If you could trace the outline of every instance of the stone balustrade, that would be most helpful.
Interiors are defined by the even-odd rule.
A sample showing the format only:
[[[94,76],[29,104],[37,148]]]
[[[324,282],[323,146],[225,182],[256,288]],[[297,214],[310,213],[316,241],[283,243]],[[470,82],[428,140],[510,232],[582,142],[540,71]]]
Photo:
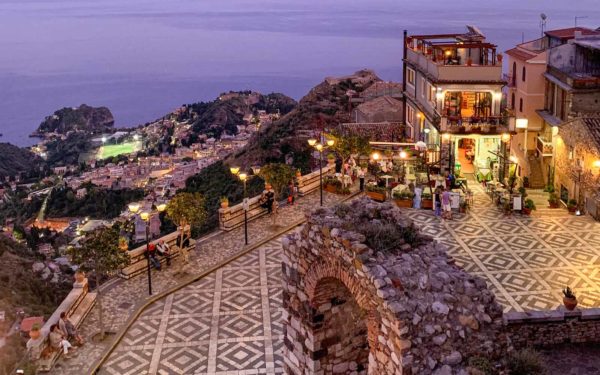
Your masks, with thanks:
[[[49,346],[48,337],[51,326],[58,323],[61,312],[67,312],[70,321],[77,327],[81,324],[94,305],[96,300],[96,293],[88,293],[88,281],[85,277],[81,282],[74,282],[73,288],[55,311],[42,327],[40,336],[36,339],[29,339],[27,343],[27,348],[30,360],[37,363],[38,367],[38,371],[49,371],[55,362],[61,354],[61,350],[46,350]]]
[[[317,170],[302,176],[298,177],[298,196],[304,196],[314,191],[319,189],[320,183],[320,172],[321,171]],[[322,168],[322,175],[324,176],[335,172],[335,164],[330,164]]]
[[[573,311],[567,311],[563,309],[544,311],[518,312],[511,312],[504,314],[503,318],[507,334],[512,345],[517,349],[528,347],[544,347],[566,343],[600,343],[600,308],[590,308],[588,309],[577,309]]]

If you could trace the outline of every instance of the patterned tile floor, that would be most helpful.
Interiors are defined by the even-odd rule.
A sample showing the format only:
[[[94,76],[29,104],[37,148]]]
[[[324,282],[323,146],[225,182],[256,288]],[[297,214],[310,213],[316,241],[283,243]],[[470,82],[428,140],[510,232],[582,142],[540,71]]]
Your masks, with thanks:
[[[207,277],[151,305],[132,326],[102,368],[101,374],[241,374],[282,374],[282,348],[280,268],[280,240],[273,240]],[[600,224],[588,218],[569,215],[563,210],[546,211],[542,208],[532,217],[506,216],[496,208],[478,185],[473,184],[475,204],[470,213],[458,215],[450,222],[434,217],[431,211],[407,210],[408,215],[433,237],[447,246],[450,254],[468,271],[484,277],[506,311],[553,309],[561,303],[560,289],[568,284],[578,292],[581,306],[600,306]]]

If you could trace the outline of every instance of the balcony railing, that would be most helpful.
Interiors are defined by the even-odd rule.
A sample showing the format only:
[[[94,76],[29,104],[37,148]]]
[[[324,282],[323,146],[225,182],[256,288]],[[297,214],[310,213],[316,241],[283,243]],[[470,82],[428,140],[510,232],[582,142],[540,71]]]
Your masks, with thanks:
[[[515,132],[515,117],[509,116],[470,117],[465,118],[449,116],[441,118],[440,127],[441,132],[446,132],[454,134],[485,134],[498,135],[504,133]]]
[[[537,138],[537,149],[539,153],[543,156],[552,156],[553,154],[553,147],[552,142],[540,136],[540,137]]]

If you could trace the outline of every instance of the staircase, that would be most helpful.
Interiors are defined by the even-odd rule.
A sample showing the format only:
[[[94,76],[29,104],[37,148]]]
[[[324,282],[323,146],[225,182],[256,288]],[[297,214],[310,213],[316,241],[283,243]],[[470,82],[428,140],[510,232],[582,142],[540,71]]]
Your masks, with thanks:
[[[529,184],[530,188],[535,189],[543,189],[546,185],[544,180],[541,163],[539,159],[532,155],[528,155],[529,169]]]

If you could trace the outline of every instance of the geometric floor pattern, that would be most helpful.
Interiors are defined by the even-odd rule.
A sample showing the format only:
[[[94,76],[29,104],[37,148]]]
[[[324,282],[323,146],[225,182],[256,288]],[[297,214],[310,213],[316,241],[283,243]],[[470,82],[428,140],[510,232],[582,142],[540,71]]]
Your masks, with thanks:
[[[589,217],[569,215],[565,209],[548,209],[541,206],[547,205],[543,199],[537,204],[538,208],[531,217],[514,214],[506,217],[493,203],[477,182],[471,181],[469,186],[474,193],[474,205],[468,214],[454,215],[453,221],[444,221],[433,216],[431,211],[409,210],[408,214],[427,233],[447,246],[449,254],[465,269],[486,279],[489,286],[506,311],[518,311],[554,309],[562,304],[562,288],[568,285],[576,292],[581,307],[600,307],[600,224]]]
[[[135,322],[101,369],[100,373],[126,375],[153,374],[283,374],[281,353],[283,348],[281,288],[280,241],[274,240],[206,277],[151,305]],[[474,207],[466,214],[456,214],[453,221],[444,221],[435,217],[431,211],[407,209],[407,213],[425,232],[444,244],[457,264],[485,279],[505,311],[517,311],[553,309],[562,304],[561,289],[568,285],[576,292],[581,307],[600,307],[600,224],[588,218],[571,216],[564,210],[549,210],[539,207],[532,217],[517,215],[506,216],[492,204],[490,199],[477,184],[472,182],[470,187],[474,192]]]
[[[279,240],[273,240],[255,251],[238,259],[208,276],[152,304],[135,322],[106,362],[100,373],[105,374],[135,375],[140,374],[224,374],[282,374],[282,352],[283,336],[281,322],[282,307],[281,298],[281,249]]]

